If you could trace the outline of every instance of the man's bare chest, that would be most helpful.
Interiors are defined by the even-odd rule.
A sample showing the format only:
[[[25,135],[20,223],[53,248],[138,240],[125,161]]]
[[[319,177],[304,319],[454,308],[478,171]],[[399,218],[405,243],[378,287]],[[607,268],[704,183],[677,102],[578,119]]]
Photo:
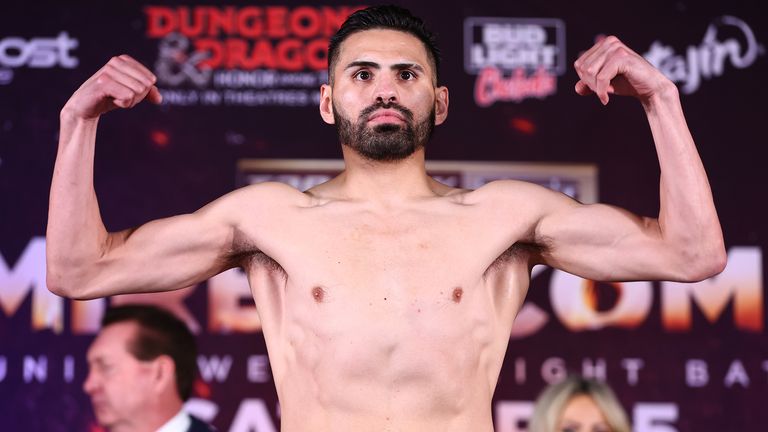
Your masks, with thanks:
[[[471,283],[479,279],[496,256],[483,228],[460,216],[406,213],[389,217],[378,215],[360,214],[338,215],[321,213],[317,215],[308,214],[306,219],[290,232],[291,241],[273,257],[293,279],[311,285],[359,285],[387,287],[396,286],[414,290],[427,285],[446,287]]]
[[[421,350],[404,343],[417,334],[415,341],[427,338],[448,353],[457,343],[485,344],[492,340],[502,340],[505,330],[497,331],[510,323],[527,287],[527,267],[521,262],[508,262],[503,267],[512,271],[488,271],[503,250],[488,229],[461,214],[451,215],[434,214],[427,218],[421,215],[405,214],[391,219],[361,215],[314,215],[300,223],[298,218],[279,234],[284,242],[263,252],[270,255],[250,267],[249,277],[266,333],[284,335],[297,346],[317,346],[309,354],[304,352],[303,358],[313,358],[328,347],[334,347],[334,357],[352,349],[346,357],[362,364],[358,347],[375,336],[376,344],[366,343],[371,359],[397,352],[415,353]],[[259,275],[269,273],[277,283],[265,284]],[[418,364],[415,356],[408,364]],[[508,323],[499,327],[495,323]]]
[[[331,208],[307,209],[285,217],[283,226],[267,235],[259,233],[264,253],[274,262],[257,268],[276,269],[286,280],[285,300],[294,305],[305,303],[328,309],[340,304],[345,308],[359,308],[377,304],[388,305],[386,310],[399,307],[419,312],[420,305],[469,304],[480,287],[496,283],[497,277],[487,274],[509,246],[503,237],[468,209],[453,207],[448,209],[399,211],[387,214]],[[519,262],[505,267],[515,269],[514,273],[525,278],[526,266]]]

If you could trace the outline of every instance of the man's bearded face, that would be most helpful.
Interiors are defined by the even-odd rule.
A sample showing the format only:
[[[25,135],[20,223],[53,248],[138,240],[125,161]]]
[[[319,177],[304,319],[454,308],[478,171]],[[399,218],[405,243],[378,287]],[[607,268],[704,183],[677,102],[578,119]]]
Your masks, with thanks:
[[[403,160],[411,155],[417,150],[424,147],[431,136],[435,125],[435,110],[433,106],[429,116],[419,123],[414,124],[414,115],[410,110],[395,102],[384,103],[378,102],[361,111],[356,123],[352,123],[350,119],[346,117],[333,106],[333,114],[341,143],[348,146],[365,158],[373,161],[392,162]],[[404,117],[404,124],[384,123],[368,126],[368,120],[378,109],[394,109]]]

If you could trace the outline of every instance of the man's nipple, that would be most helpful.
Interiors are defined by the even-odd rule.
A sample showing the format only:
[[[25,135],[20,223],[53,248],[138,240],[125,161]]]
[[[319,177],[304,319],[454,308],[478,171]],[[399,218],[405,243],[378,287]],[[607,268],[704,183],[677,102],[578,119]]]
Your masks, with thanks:
[[[459,287],[458,287],[453,290],[452,295],[452,299],[455,303],[459,303],[461,301],[463,294],[463,289]]]
[[[325,291],[323,288],[319,287],[314,287],[312,290],[312,296],[316,303],[322,303],[325,296]]]

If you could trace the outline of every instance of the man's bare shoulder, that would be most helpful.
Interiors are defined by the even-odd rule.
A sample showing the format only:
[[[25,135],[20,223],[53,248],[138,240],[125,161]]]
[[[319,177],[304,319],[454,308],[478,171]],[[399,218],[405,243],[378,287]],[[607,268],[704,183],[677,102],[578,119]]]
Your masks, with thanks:
[[[500,206],[507,205],[518,206],[524,204],[527,208],[536,207],[538,203],[543,205],[548,201],[553,199],[554,192],[542,186],[529,182],[518,180],[497,180],[488,183],[477,189],[466,192],[465,200],[468,204]]]
[[[309,197],[297,189],[289,185],[277,182],[264,182],[243,187],[233,191],[212,202],[198,211],[200,213],[214,214],[230,219],[244,213],[249,214],[260,213],[267,210],[271,213],[312,205]]]
[[[579,203],[566,195],[533,183],[517,180],[497,180],[489,183],[467,194],[465,202],[478,208],[477,212],[486,224],[501,233],[507,233],[517,241],[532,243],[541,243],[545,240],[535,238],[536,228],[540,222],[544,218],[563,209],[579,205]]]
[[[248,200],[257,199],[269,199],[276,203],[282,204],[303,206],[309,204],[310,199],[306,194],[292,186],[284,183],[276,182],[264,182],[242,187],[234,192],[238,192],[242,199]]]

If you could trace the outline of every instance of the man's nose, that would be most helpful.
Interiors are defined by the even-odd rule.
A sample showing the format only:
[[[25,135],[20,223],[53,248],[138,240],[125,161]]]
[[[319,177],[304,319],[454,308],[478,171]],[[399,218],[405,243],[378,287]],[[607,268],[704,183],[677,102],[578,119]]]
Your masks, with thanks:
[[[398,97],[396,84],[393,79],[385,74],[380,74],[379,78],[376,83],[375,96],[377,103],[383,103],[398,102]]]
[[[85,393],[90,395],[95,389],[97,385],[93,372],[89,372],[83,384],[83,389]]]

